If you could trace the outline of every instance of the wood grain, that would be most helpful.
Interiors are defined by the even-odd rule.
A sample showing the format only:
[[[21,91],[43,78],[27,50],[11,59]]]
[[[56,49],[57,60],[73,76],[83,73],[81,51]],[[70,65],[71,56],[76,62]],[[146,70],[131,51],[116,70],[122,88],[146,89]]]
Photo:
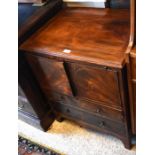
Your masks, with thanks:
[[[119,90],[117,80],[117,73],[114,71],[106,70],[103,68],[95,68],[84,65],[74,64],[76,63],[72,63],[68,64],[69,69],[73,85],[74,85],[75,91],[76,92],[75,97],[79,98],[84,98],[95,101],[101,102],[101,104],[106,105],[112,107],[121,107],[121,103],[119,94]]]
[[[26,57],[32,69],[34,74],[38,81],[42,89],[48,98],[49,97],[50,97],[52,93],[52,92],[56,92],[64,94],[71,96],[72,96],[72,92],[66,75],[63,64],[62,62],[58,62],[58,61],[51,60],[47,58],[31,55],[26,55]]]
[[[72,8],[68,8],[63,10],[53,19],[52,19],[46,24],[36,33],[28,40],[21,45],[20,49],[28,52],[43,53],[55,57],[63,58],[91,63],[104,65],[121,68],[123,66],[124,62],[125,51],[127,47],[129,40],[129,25],[130,27],[129,20],[129,10],[125,9],[120,10],[112,9],[100,9]],[[71,53],[66,53],[64,50],[69,49]]]
[[[55,17],[51,19],[26,41],[20,46],[20,50],[27,56],[30,65],[37,80],[50,103],[52,110],[54,110],[54,115],[58,118],[62,117],[71,119],[81,124],[81,122],[89,126],[102,131],[108,132],[120,138],[125,144],[127,148],[131,147],[130,131],[131,127],[129,108],[127,74],[126,66],[130,66],[129,61],[129,54],[133,45],[133,29],[130,29],[130,16],[130,9],[116,9],[118,4],[120,8],[129,2],[125,0],[118,0],[110,2],[116,6],[105,9],[83,8],[63,8]]]

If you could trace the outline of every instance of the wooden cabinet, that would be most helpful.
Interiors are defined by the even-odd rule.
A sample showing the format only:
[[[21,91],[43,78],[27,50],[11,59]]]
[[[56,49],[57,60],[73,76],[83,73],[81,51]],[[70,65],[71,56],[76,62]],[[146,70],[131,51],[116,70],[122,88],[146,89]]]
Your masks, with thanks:
[[[121,80],[125,80],[125,77],[123,76],[125,68],[123,69],[116,69],[103,66],[93,66],[89,64],[81,64],[77,62],[73,62],[62,60],[62,61],[51,58],[49,58],[44,55],[40,56],[33,54],[25,53],[28,62],[37,80],[45,95],[51,107],[54,111],[54,115],[58,118],[63,117],[68,118],[77,122],[86,124],[88,127],[89,125],[100,131],[108,132],[112,133],[120,138],[126,145],[126,147],[130,147],[129,132],[127,119],[127,102],[123,99],[126,97],[125,92],[126,92],[124,84]],[[124,136],[126,140],[124,141]]]
[[[128,89],[129,87],[127,75],[127,53],[131,48],[129,47],[130,29],[130,13],[129,9],[112,9],[80,8],[72,8],[64,7],[54,18],[50,20],[20,46],[20,52],[24,54],[35,77],[35,78],[47,100],[56,119],[63,118],[70,119],[89,128],[91,128],[105,133],[109,133],[121,139],[125,145],[126,148],[131,148],[131,135],[130,108],[129,96]],[[110,1],[111,8],[118,8],[117,5],[121,8],[125,5],[128,6],[128,1],[124,0],[122,1]],[[135,76],[134,71],[132,76]],[[134,61],[132,65],[134,66]]]

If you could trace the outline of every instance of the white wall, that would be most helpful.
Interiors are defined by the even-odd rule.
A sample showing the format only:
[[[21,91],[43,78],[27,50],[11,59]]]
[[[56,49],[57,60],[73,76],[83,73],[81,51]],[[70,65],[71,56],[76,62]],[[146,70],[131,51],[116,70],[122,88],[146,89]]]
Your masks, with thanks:
[[[91,7],[104,8],[105,7],[104,2],[107,0],[62,0],[67,3],[68,6],[73,7]]]

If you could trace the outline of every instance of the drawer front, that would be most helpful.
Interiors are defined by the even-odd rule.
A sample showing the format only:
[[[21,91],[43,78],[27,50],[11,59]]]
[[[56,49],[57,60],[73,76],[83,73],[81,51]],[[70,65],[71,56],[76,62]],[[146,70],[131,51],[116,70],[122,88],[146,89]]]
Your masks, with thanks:
[[[105,118],[94,115],[90,113],[88,113],[79,109],[71,107],[72,106],[68,106],[63,104],[58,103],[54,105],[54,109],[57,114],[59,115],[63,115],[64,117],[66,116],[68,118],[72,119],[76,121],[81,121],[85,123],[90,124],[92,126],[96,126],[94,127],[98,128],[109,131],[109,130],[116,133],[121,135],[125,135],[126,134],[125,129],[125,127],[123,123],[121,123],[115,122]]]
[[[67,65],[69,66],[68,67],[70,72],[69,74],[72,81],[73,87],[75,92],[75,96],[80,99],[84,99],[93,100],[99,102],[108,106],[115,107],[121,107],[120,94],[118,82],[118,75],[116,71],[110,70],[106,70],[103,68],[98,68],[82,65],[71,63]]]
[[[124,121],[123,112],[122,110],[117,110],[106,106],[100,105],[102,104],[97,104],[87,101],[82,100],[78,100],[74,98],[63,95],[63,96],[59,94],[55,94],[53,97],[53,102],[51,102],[51,106],[53,105],[52,103],[56,103],[58,102],[63,104],[72,106],[76,108],[79,108],[94,114],[95,115],[97,115],[101,117],[105,117],[115,121],[123,122]]]
[[[28,54],[26,54],[27,59],[33,71],[33,72],[46,96],[49,98],[51,96],[52,92],[56,92],[65,94],[71,96],[72,96],[72,93],[68,79],[64,68],[63,62],[55,61],[44,57],[36,56]]]
[[[131,74],[132,78],[133,79],[135,80],[136,78],[136,58],[135,57],[132,57],[130,58],[131,62],[131,72],[132,76]]]

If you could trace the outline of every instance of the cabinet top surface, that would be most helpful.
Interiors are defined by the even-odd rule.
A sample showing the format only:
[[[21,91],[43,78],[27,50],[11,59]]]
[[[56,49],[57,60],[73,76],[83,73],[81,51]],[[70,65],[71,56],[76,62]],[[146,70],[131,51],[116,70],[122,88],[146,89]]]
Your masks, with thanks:
[[[122,68],[125,58],[125,52],[127,48],[129,42],[130,28],[130,15],[128,9],[109,9],[75,8],[66,8],[59,12],[55,17],[50,20],[40,29],[35,33],[25,42],[20,46],[20,50],[23,50],[27,52],[31,52],[45,54],[66,59],[80,61],[113,67],[117,67]]]

